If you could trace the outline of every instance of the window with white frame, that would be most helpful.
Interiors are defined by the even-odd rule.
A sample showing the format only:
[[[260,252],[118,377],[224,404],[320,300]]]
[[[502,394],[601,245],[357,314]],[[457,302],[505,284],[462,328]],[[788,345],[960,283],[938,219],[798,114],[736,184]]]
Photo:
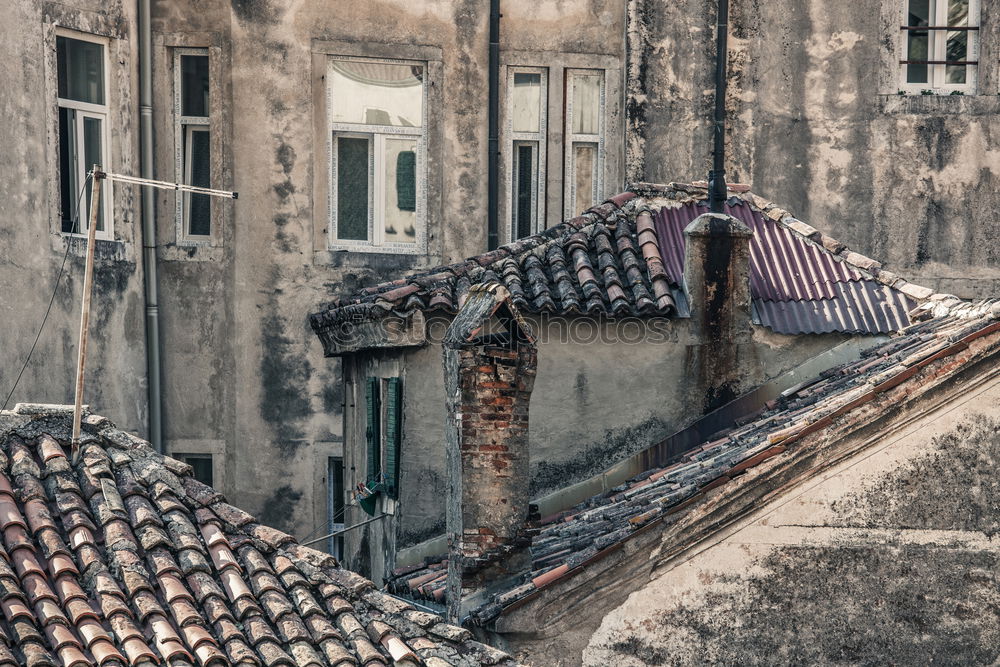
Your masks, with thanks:
[[[903,55],[901,62],[903,87],[909,90],[953,92],[975,91],[978,62],[979,0],[904,0],[904,24],[901,28]]]
[[[591,69],[566,69],[565,170],[564,215],[568,218],[578,215],[598,202],[601,194],[604,157],[604,118],[605,98],[604,71]]]
[[[327,84],[328,99],[330,174],[330,247],[385,252],[422,253],[426,247],[425,210],[425,64],[398,60],[374,60],[346,57],[331,57],[328,63]]]
[[[547,100],[547,70],[543,68],[511,67],[508,71],[508,103],[507,128],[510,144],[507,167],[509,189],[511,236],[512,241],[538,232],[544,227],[545,211],[545,187]]]
[[[175,160],[177,181],[190,185],[211,188],[211,138],[209,76],[209,58],[207,49],[179,48],[174,51]],[[206,240],[211,237],[211,199],[208,195],[192,193],[178,193],[176,200],[176,214],[180,241],[193,241]]]
[[[87,175],[94,163],[109,171],[108,146],[108,70],[106,58],[107,40],[94,36],[75,33],[59,33],[56,37],[60,194],[62,232],[84,234],[88,232],[91,195],[91,182],[87,180]],[[112,238],[111,208],[111,186],[105,179],[99,205],[96,233],[97,238]],[[84,197],[80,197],[81,188],[86,184]]]

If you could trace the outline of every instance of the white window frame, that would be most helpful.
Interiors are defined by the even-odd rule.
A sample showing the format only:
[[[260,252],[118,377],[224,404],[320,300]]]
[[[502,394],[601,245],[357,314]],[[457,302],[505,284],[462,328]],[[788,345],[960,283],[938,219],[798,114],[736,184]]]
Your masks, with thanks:
[[[329,223],[328,230],[328,249],[333,250],[347,250],[399,254],[422,254],[426,252],[427,237],[426,220],[426,150],[428,63],[423,61],[328,55],[327,82],[332,81],[332,64],[338,61],[371,62],[415,66],[421,67],[423,72],[421,87],[421,126],[415,127],[333,122],[333,102],[335,95],[332,84],[327,84],[327,143],[329,187],[328,192]],[[413,243],[385,241],[385,211],[381,205],[385,195],[385,166],[382,162],[386,138],[411,138],[416,140],[416,203],[415,217],[416,237]],[[338,193],[337,170],[337,154],[334,137],[369,138],[369,165],[368,240],[339,239],[337,235],[337,205]]]
[[[548,106],[548,67],[507,66],[507,117],[505,125],[509,148],[506,152],[505,169],[507,176],[507,185],[506,200],[508,204],[507,226],[510,240],[517,239],[517,222],[515,218],[515,207],[513,195],[516,185],[516,177],[518,166],[517,147],[525,143],[536,143],[535,160],[537,164],[532,184],[532,219],[530,225],[530,233],[535,234],[545,229],[546,192],[547,136]],[[514,87],[514,75],[521,73],[540,74],[540,105],[539,128],[537,132],[514,132],[513,127]]]
[[[175,148],[175,177],[179,182],[190,183],[190,163],[185,164],[185,154],[190,155],[191,131],[208,131],[210,146],[212,142],[211,116],[182,116],[182,91],[181,56],[202,56],[209,57],[209,67],[211,73],[211,59],[208,48],[177,47],[173,49],[174,85],[174,126]],[[210,226],[208,235],[197,235],[189,233],[188,216],[190,193],[185,192],[175,195],[175,221],[177,243],[185,245],[204,245],[210,243],[215,233],[214,208],[210,199]],[[214,176],[210,163],[210,183],[214,183]],[[211,105],[211,74],[209,99]]]
[[[596,144],[597,148],[594,183],[594,204],[600,203],[604,189],[605,146],[606,124],[606,95],[607,73],[604,69],[590,68],[566,68],[564,76],[565,83],[564,156],[564,219],[570,219],[584,212],[575,210],[576,190],[576,166],[573,157],[573,149],[576,144]],[[572,132],[573,89],[572,80],[573,75],[592,75],[596,73],[600,75],[599,116],[599,134],[576,134]]]
[[[84,118],[92,118],[101,120],[101,141],[102,167],[105,172],[113,171],[109,138],[109,100],[111,95],[109,69],[110,40],[106,37],[59,28],[55,36],[98,44],[102,46],[104,104],[100,105],[57,97],[57,107],[71,109],[74,113],[74,136],[73,147],[78,153],[70,157],[71,164],[75,167],[76,179],[72,186],[75,192],[70,193],[73,208],[77,210],[79,232],[59,232],[64,236],[86,237],[88,232],[90,217],[89,205],[86,199],[78,197],[80,188],[85,181],[92,165],[83,164],[83,157],[79,154],[82,147]],[[106,240],[114,240],[113,222],[113,212],[114,204],[112,183],[107,179],[103,179],[101,193],[103,230],[96,230],[95,238]],[[58,131],[58,110],[57,112],[57,133]]]
[[[908,61],[909,32],[906,28],[909,22],[909,0],[902,0],[901,5],[900,54],[899,76],[901,90],[908,92],[918,93],[928,90],[941,94],[960,92],[964,94],[976,94],[979,69],[979,37],[981,21],[980,0],[969,0],[969,8],[966,26],[977,28],[968,32],[968,47],[967,62],[976,63],[967,66],[966,83],[950,84],[946,82],[946,64],[928,65],[929,81],[922,83],[911,83],[907,81],[907,65],[904,61]],[[946,61],[947,37],[948,30],[929,30],[929,46],[928,61]],[[931,27],[946,27],[948,19],[948,0],[930,0],[932,11]]]

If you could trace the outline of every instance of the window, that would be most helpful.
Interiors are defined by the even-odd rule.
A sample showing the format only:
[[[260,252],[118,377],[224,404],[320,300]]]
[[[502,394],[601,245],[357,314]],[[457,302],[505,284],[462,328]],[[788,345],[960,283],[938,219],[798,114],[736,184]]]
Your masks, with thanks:
[[[375,61],[334,57],[329,60],[327,77],[330,151],[330,246],[403,253],[423,253],[425,244],[424,177],[425,132],[424,128],[425,68],[424,64],[401,61]]]
[[[974,91],[977,77],[979,0],[905,0],[905,23],[902,27],[903,51],[905,55],[901,61],[903,86],[910,90],[959,91]]]
[[[509,68],[508,81],[508,134],[511,138],[508,169],[509,177],[511,240],[537,233],[544,227],[545,205],[547,70],[540,68],[518,68]]]
[[[392,498],[398,498],[399,464],[402,412],[401,379],[397,377],[393,378],[368,377],[366,385],[366,433],[367,455],[367,478],[369,482],[381,482],[387,495]]]
[[[175,96],[176,177],[179,182],[200,187],[211,188],[211,143],[209,81],[209,59],[207,49],[184,49],[174,50]],[[208,195],[192,193],[178,193],[176,200],[179,240],[195,241],[206,240],[211,236],[211,199]]]
[[[106,41],[93,37],[74,33],[73,37],[61,34],[56,37],[61,227],[61,232],[85,234],[88,230],[91,195],[91,184],[87,179],[87,174],[95,163],[106,170],[110,169],[107,146],[108,120]],[[96,234],[100,238],[112,238],[110,211],[112,207],[110,183],[104,180],[99,205]],[[81,199],[80,188],[86,183],[85,196]]]
[[[574,217],[597,203],[601,199],[604,146],[604,105],[605,95],[603,70],[566,70],[565,190],[564,199],[564,213],[566,218]]]
[[[327,493],[328,533],[333,533],[344,530],[345,526],[344,517],[345,510],[344,467],[342,458],[329,457],[327,468]],[[328,538],[328,552],[339,561],[343,559],[343,552],[344,540],[342,534]]]
[[[213,479],[213,458],[211,454],[173,454],[175,458],[189,465],[193,468],[193,475],[196,480],[210,486],[214,486]]]

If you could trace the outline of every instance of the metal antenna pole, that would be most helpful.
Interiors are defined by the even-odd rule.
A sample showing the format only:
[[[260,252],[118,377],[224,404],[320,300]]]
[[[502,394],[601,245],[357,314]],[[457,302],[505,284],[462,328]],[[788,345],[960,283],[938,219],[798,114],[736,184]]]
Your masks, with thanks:
[[[716,69],[715,80],[715,98],[713,168],[709,175],[710,210],[714,213],[723,213],[727,194],[727,188],[725,180],[725,125],[726,117],[725,106],[726,98],[728,14],[728,0],[718,0]]]
[[[91,299],[96,234],[102,185],[105,176],[99,165],[94,164],[92,170],[91,193],[91,206],[88,232],[79,339],[78,354],[71,448],[72,460],[74,464],[79,463],[79,455],[86,352],[88,337],[88,329]]]

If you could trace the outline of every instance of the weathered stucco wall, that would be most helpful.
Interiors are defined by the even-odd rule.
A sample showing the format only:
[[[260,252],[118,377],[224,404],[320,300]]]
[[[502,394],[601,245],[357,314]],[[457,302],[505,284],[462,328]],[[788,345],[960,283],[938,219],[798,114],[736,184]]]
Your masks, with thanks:
[[[345,484],[352,486],[351,453],[343,451],[343,405],[355,399],[344,395],[339,361],[325,359],[305,317],[322,302],[410,269],[454,261],[486,250],[487,61],[489,1],[458,2],[284,3],[271,0],[243,0],[203,2],[154,0],[154,75],[157,93],[155,113],[158,175],[171,178],[174,172],[173,47],[208,47],[212,64],[213,174],[218,186],[240,191],[239,201],[218,205],[212,221],[220,228],[207,246],[191,247],[177,243],[173,193],[158,196],[157,222],[161,275],[166,445],[174,453],[214,453],[217,485],[235,502],[259,514],[261,519],[302,537],[327,533],[327,457],[345,457]],[[330,251],[326,247],[328,163],[325,118],[326,55],[409,58],[428,61],[427,194],[428,253],[416,256]],[[529,1],[505,1],[501,54],[503,63],[579,67],[595,61],[609,66],[607,191],[610,195],[622,189],[620,77],[624,38],[624,3]],[[550,141],[561,138],[562,83],[550,80]],[[416,535],[443,528],[443,518],[424,514],[419,500],[416,523],[403,522]],[[562,151],[549,150],[549,172],[562,173]],[[418,482],[433,491],[445,481],[431,476]],[[559,207],[549,206],[553,223],[562,217]],[[433,405],[432,421],[444,403]]]
[[[733,526],[670,564],[605,617],[583,653],[583,665],[688,665],[709,663],[771,664],[775,662],[805,664],[892,662],[911,664],[942,661],[951,664],[986,664],[996,660],[1000,624],[994,611],[998,603],[996,574],[1000,556],[994,537],[998,528],[995,510],[1000,497],[995,471],[1000,455],[1000,427],[994,407],[1000,398],[1000,382],[995,380],[970,390],[958,401],[919,418],[836,467],[768,503],[748,519]]]
[[[822,2],[735,0],[731,3],[727,151],[728,180],[751,183],[757,193],[780,202],[803,219],[920,284],[966,297],[994,294],[1000,289],[1000,246],[996,216],[1000,170],[1000,106],[997,51],[1000,41],[996,25],[989,20],[1000,8],[996,0],[983,0],[978,95],[898,95],[901,2],[826,3]],[[630,33],[630,52],[636,76],[630,91],[630,126],[638,128],[640,138],[631,140],[632,153],[645,165],[644,178],[656,182],[705,177],[710,162],[714,61],[714,2],[638,0],[632,3],[642,25]]]
[[[538,338],[538,370],[529,410],[530,492],[532,499],[588,478],[681,429],[702,415],[703,397],[696,392],[701,385],[691,376],[689,321],[683,320],[601,322],[583,318],[552,321],[543,326],[537,317],[527,317]],[[345,433],[345,465],[348,488],[365,479],[364,381],[367,376],[403,377],[404,413],[399,502],[392,508],[393,516],[358,529],[346,539],[346,563],[379,579],[394,563],[394,548],[403,549],[444,534],[446,484],[444,432],[446,414],[441,345],[434,342],[423,347],[356,354],[346,359],[349,402]],[[795,337],[778,335],[756,326],[752,340],[740,357],[747,363],[741,387],[743,392],[764,383],[845,339],[842,335]],[[441,340],[435,333],[445,320],[429,320],[429,340]],[[348,509],[349,525],[368,517],[358,508]],[[395,546],[386,552],[380,547],[393,539]]]
[[[3,73],[1,145],[0,222],[0,337],[4,342],[0,363],[0,394],[6,398],[31,347],[56,284],[68,243],[69,253],[44,332],[8,408],[18,401],[73,402],[79,322],[86,241],[61,235],[58,159],[58,123],[56,69],[56,27],[107,37],[109,157],[103,168],[133,173],[137,167],[136,43],[134,3],[85,0],[57,3],[30,0],[7,4],[0,32],[0,54],[6,64]],[[97,241],[85,399],[123,427],[145,434],[147,408],[145,378],[141,243],[133,207],[138,194],[131,186],[114,186],[114,240]]]

